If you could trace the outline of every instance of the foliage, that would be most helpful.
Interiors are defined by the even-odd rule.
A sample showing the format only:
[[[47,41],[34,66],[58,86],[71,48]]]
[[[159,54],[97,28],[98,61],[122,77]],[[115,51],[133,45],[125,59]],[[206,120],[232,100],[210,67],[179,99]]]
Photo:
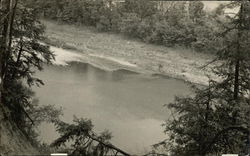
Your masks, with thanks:
[[[190,19],[194,22],[201,22],[203,21],[199,21],[203,18],[204,18],[205,14],[204,9],[203,11],[204,5],[201,1],[193,1],[191,2],[190,2],[188,10],[190,15]]]
[[[57,108],[53,105],[39,105],[39,103],[38,99],[33,99],[31,104],[30,106],[26,108],[27,113],[30,117],[32,119],[32,123],[31,121],[26,119],[26,121],[21,124],[25,124],[20,128],[22,128],[24,133],[31,142],[40,149],[43,150],[44,148],[39,147],[42,146],[41,142],[38,140],[39,132],[39,127],[42,123],[46,122],[47,123],[54,123],[60,120],[60,116],[62,116],[63,115],[62,110]]]
[[[124,8],[125,12],[132,13],[134,13],[138,15],[140,19],[143,19],[149,17],[153,15],[157,12],[156,4],[154,2],[146,0],[126,0],[124,3]]]
[[[204,11],[204,4],[201,2],[163,2],[169,5],[164,7],[168,8],[164,12],[160,9],[157,2],[145,0],[127,0],[122,3],[116,2],[113,0],[76,0],[63,0],[59,1],[55,0],[49,1],[40,1],[36,1],[40,9],[40,14],[47,18],[72,24],[82,25],[80,24],[95,26],[100,31],[107,31],[120,32],[130,37],[138,38],[145,42],[164,45],[167,46],[181,46],[190,47],[197,51],[213,53],[217,50],[214,45],[221,44],[214,40],[213,36],[218,32],[218,22],[211,17],[211,15]]]
[[[249,118],[250,102],[249,96],[250,88],[250,72],[249,65],[250,61],[249,52],[250,47],[249,44],[249,12],[249,2],[241,1],[243,2],[233,2],[228,5],[231,7],[239,7],[240,9],[236,16],[228,17],[228,24],[222,28],[221,27],[222,33],[218,34],[217,38],[222,41],[222,45],[217,54],[217,59],[219,62],[213,70],[214,74],[218,76],[219,80],[210,80],[209,86],[201,89],[194,87],[196,95],[188,97],[177,97],[174,103],[169,104],[168,106],[173,112],[173,119],[169,121],[165,124],[167,134],[169,134],[169,141],[166,141],[165,145],[168,145],[173,155],[197,155],[201,156],[209,154],[236,153],[242,153],[246,152],[246,143],[250,144],[248,139],[250,132]]]
[[[5,89],[3,93],[3,103],[9,107],[12,116],[16,122],[18,119],[21,123],[25,119],[20,116],[20,112],[22,115],[25,112],[25,108],[30,105],[30,100],[33,95],[29,88],[25,87],[24,80],[28,86],[37,85],[43,85],[43,81],[33,76],[35,72],[35,69],[42,70],[42,65],[45,63],[50,64],[54,56],[49,50],[49,47],[38,42],[43,39],[42,33],[44,32],[44,28],[42,24],[37,20],[37,15],[35,10],[27,8],[21,4],[16,10],[16,17],[13,21],[13,25],[11,38],[12,38],[9,49],[8,53],[6,53],[5,58],[6,63],[3,69],[4,75],[3,82],[3,86]]]
[[[137,35],[137,27],[140,21],[139,17],[134,13],[128,13],[124,14],[123,18],[120,24],[120,31],[123,33],[128,35],[132,37],[136,37]]]
[[[195,96],[185,97],[178,97],[167,107],[173,110],[173,119],[165,123],[166,131],[169,135],[169,140],[164,142],[173,155],[197,155],[201,156],[209,154],[234,153],[244,152],[245,144],[250,128],[249,122],[250,104],[249,94],[250,90],[250,55],[249,50],[250,6],[249,1],[241,1],[233,2],[228,5],[221,5],[212,16],[203,11],[204,4],[200,2],[184,2],[172,3],[165,12],[160,12],[154,2],[145,0],[128,0],[121,6],[109,0],[54,0],[48,1],[34,0],[25,0],[20,3],[15,0],[3,0],[0,7],[1,22],[0,27],[0,94],[0,104],[8,107],[10,117],[28,137],[36,138],[35,128],[43,121],[54,122],[57,126],[57,131],[62,135],[51,145],[58,147],[71,143],[71,154],[92,155],[105,155],[110,153],[115,154],[120,153],[124,155],[130,155],[109,143],[112,135],[108,132],[104,132],[98,135],[92,131],[93,126],[90,120],[74,118],[73,124],[68,124],[59,120],[61,112],[52,106],[40,106],[32,100],[34,94],[30,88],[34,85],[43,85],[43,81],[34,76],[35,70],[43,70],[43,64],[50,64],[55,56],[49,51],[49,47],[38,42],[44,39],[43,34],[44,28],[38,19],[38,15],[62,22],[80,25],[82,24],[94,26],[101,31],[110,31],[121,32],[129,36],[138,38],[145,42],[170,46],[180,46],[191,47],[198,51],[217,52],[216,59],[219,63],[213,70],[214,74],[218,76],[219,80],[209,80],[209,87],[201,88],[193,87]],[[224,7],[233,8],[240,8],[239,12],[234,16],[223,17],[223,11]]]
[[[64,146],[68,152],[72,155],[81,155],[86,156],[84,155],[95,156],[102,156],[110,154],[112,155],[116,155],[119,153],[123,155],[130,155],[125,152],[112,145],[109,141],[112,137],[110,132],[106,131],[102,132],[99,136],[92,131],[93,127],[91,120],[87,119],[79,119],[75,117],[74,116],[73,124],[69,124],[62,121],[60,121],[56,122],[57,131],[60,133],[60,137],[54,141],[51,145],[53,147],[59,147]]]
[[[120,10],[121,12],[121,8],[113,3],[112,4],[112,0],[105,0],[103,5],[104,5],[100,11],[101,12],[100,14],[99,21],[97,21],[96,26],[96,28],[100,31],[110,31],[119,32],[119,25],[121,21],[121,15],[122,17]]]
[[[50,51],[48,46],[41,43],[44,38],[43,35],[45,28],[38,19],[38,12],[34,9],[29,7],[29,3],[25,1],[19,2],[16,0],[4,0],[1,7],[1,12],[10,12],[1,23],[1,36],[0,40],[1,44],[1,54],[0,52],[1,60],[1,90],[1,104],[9,110],[5,113],[5,117],[15,123],[20,130],[32,141],[36,142],[37,133],[36,129],[42,121],[48,121],[52,122],[52,118],[56,119],[61,115],[61,111],[50,105],[46,106],[39,106],[33,99],[34,93],[30,87],[34,85],[39,86],[44,84],[42,80],[34,76],[36,70],[43,70],[43,64],[50,64],[54,57],[53,53]]]

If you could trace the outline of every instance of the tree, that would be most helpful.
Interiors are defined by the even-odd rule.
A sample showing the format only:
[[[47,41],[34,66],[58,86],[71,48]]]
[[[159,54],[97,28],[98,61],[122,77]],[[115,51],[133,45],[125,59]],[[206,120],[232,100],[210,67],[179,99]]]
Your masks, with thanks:
[[[124,6],[126,12],[131,13],[135,13],[139,16],[141,20],[144,18],[151,16],[155,14],[157,10],[156,5],[156,3],[151,1],[145,0],[126,0]]]
[[[196,23],[197,21],[198,23],[198,20],[204,17],[205,13],[203,9],[204,7],[204,3],[203,3],[200,1],[194,1],[190,2],[188,9],[189,15],[191,20]]]
[[[42,145],[38,138],[39,136],[39,126],[43,123],[55,123],[61,119],[59,118],[63,115],[62,110],[63,109],[59,109],[53,105],[39,105],[39,100],[37,99],[33,99],[31,104],[30,107],[26,108],[26,111],[32,120],[32,121],[26,118],[27,119],[23,122],[22,123],[21,130],[26,137],[27,137],[30,142],[40,150],[45,150],[39,147]]]
[[[1,1],[0,6],[1,12],[1,23],[0,27],[1,32],[0,45],[0,59],[1,57],[0,64],[1,69],[0,72],[0,76],[1,82],[0,80],[1,86],[1,91],[0,89],[1,97],[1,103],[2,103],[4,84],[4,78],[5,74],[4,71],[6,64],[5,56],[7,55],[7,54],[9,43],[12,43],[9,41],[10,31],[10,24],[12,19],[10,15],[11,11],[13,13],[12,2],[14,1],[6,0],[5,1]]]
[[[1,12],[3,16],[1,16],[1,36],[0,40],[1,44],[0,50],[1,50],[0,56],[1,60],[0,62],[1,68],[1,103],[4,108],[8,108],[8,111],[5,112],[5,117],[14,122],[18,125],[20,129],[25,129],[25,124],[27,119],[33,122],[30,115],[27,111],[32,108],[35,108],[32,105],[32,97],[34,94],[30,87],[33,85],[43,85],[43,81],[38,78],[34,77],[35,70],[43,70],[43,64],[50,64],[54,57],[53,53],[49,51],[49,47],[40,43],[43,38],[44,26],[39,22],[38,17],[36,10],[27,7],[27,5],[24,0],[24,2],[18,2],[18,0],[2,0],[1,3]]]
[[[200,89],[194,86],[193,87],[195,95],[194,97],[176,97],[174,103],[168,104],[168,108],[173,111],[173,119],[165,123],[165,127],[166,127],[165,131],[169,136],[168,149],[171,153],[171,155],[178,155],[182,156],[193,155],[201,156],[205,155],[203,150],[209,142],[209,141],[213,139],[214,135],[218,130],[216,122],[216,117],[214,114],[212,95],[211,95],[213,91],[210,85],[207,89]],[[217,147],[216,147],[212,150],[217,151]]]
[[[166,123],[166,131],[169,135],[169,142],[171,146],[171,151],[173,155],[200,155],[228,153],[243,153],[245,149],[250,129],[250,119],[249,115],[250,111],[250,101],[249,97],[250,87],[250,70],[249,66],[250,62],[250,47],[249,32],[250,28],[249,21],[250,9],[249,1],[240,1],[231,3],[226,7],[235,8],[239,7],[239,12],[234,16],[227,16],[227,23],[223,23],[222,32],[216,37],[223,40],[222,49],[216,53],[218,62],[216,66],[213,70],[213,73],[217,75],[218,79],[209,81],[209,86],[201,89],[195,89],[195,96],[181,98],[177,97],[174,103],[168,105],[168,107],[176,113],[173,120]]]
[[[92,130],[93,129],[93,125],[90,119],[79,119],[75,117],[74,116],[73,124],[69,124],[62,121],[58,121],[55,123],[57,128],[57,130],[60,134],[60,137],[54,141],[51,145],[53,147],[59,147],[64,146],[70,154],[71,155],[79,155],[86,156],[84,155],[95,156],[104,156],[109,154],[114,155],[123,154],[121,155],[129,156],[129,154],[111,144],[109,141],[111,138],[111,133],[107,131],[102,132],[100,135],[95,134]],[[68,147],[67,149],[66,142],[70,142],[71,143],[70,147],[72,148],[68,149]]]

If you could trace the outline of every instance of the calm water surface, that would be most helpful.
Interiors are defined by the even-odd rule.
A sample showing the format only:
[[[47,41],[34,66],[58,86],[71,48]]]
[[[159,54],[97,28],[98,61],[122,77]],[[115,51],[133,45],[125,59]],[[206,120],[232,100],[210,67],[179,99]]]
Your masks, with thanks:
[[[43,72],[38,73],[38,76],[43,79],[46,85],[40,88],[35,89],[38,98],[41,104],[53,104],[58,107],[62,107],[64,112],[63,120],[67,122],[71,122],[74,114],[78,117],[89,118],[93,121],[95,131],[100,132],[106,129],[113,133],[112,143],[125,150],[132,153],[142,153],[148,150],[151,145],[165,139],[164,129],[161,125],[169,116],[169,111],[163,105],[173,101],[175,95],[186,95],[190,93],[188,86],[183,81],[161,77],[143,75],[123,70],[112,72],[100,70],[88,64],[80,63],[72,63],[67,66],[47,66]],[[43,124],[41,127],[42,140],[49,143],[58,136],[51,124]]]

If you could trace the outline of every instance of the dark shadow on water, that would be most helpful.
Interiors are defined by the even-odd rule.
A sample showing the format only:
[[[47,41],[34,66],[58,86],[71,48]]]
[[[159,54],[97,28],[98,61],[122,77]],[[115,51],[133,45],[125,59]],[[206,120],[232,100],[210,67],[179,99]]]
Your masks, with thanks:
[[[115,72],[113,73],[121,74],[134,75],[140,74],[137,72],[132,71],[125,69],[119,69],[112,72]]]
[[[156,74],[152,74],[153,77],[157,77],[161,78],[170,79],[172,77],[162,74],[154,73]]]
[[[70,70],[75,73],[83,75],[91,75],[96,78],[102,80],[120,81],[121,81],[132,76],[140,75],[139,73],[125,69],[120,69],[113,71],[107,71],[100,68],[98,68],[88,63],[78,62],[71,62],[66,66],[55,66],[51,67],[54,68],[57,70]]]

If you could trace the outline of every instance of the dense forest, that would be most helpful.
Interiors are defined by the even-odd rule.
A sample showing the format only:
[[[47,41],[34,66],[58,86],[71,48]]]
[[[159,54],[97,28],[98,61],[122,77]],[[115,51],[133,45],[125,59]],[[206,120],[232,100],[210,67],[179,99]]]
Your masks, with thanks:
[[[99,134],[94,133],[92,120],[75,118],[72,124],[66,123],[60,120],[63,111],[51,105],[41,106],[38,100],[34,98],[34,93],[30,87],[44,85],[43,81],[35,76],[35,72],[43,69],[44,64],[51,65],[55,57],[47,45],[43,43],[47,40],[43,35],[46,29],[39,20],[44,19],[80,26],[84,25],[91,26],[102,32],[108,32],[119,33],[130,37],[137,38],[147,43],[164,45],[168,47],[177,46],[192,48],[198,52],[212,53],[217,57],[209,63],[217,62],[212,71],[219,79],[209,79],[209,85],[201,88],[194,85],[190,86],[196,95],[187,97],[176,97],[174,102],[165,106],[172,111],[172,118],[164,124],[166,139],[154,145],[151,152],[144,155],[169,155],[186,156],[193,155],[197,156],[218,155],[225,153],[232,153],[249,154],[250,138],[250,51],[250,2],[245,0],[226,3],[209,12],[204,10],[204,4],[199,1],[183,1],[179,2],[169,1],[162,8],[158,2],[146,0],[127,0],[120,2],[109,0],[52,0],[48,1],[42,0],[0,0],[0,110],[4,120],[9,120],[32,142],[41,153],[60,152],[65,152],[75,155],[91,155],[95,156],[114,155],[131,155],[110,143],[112,136],[107,130]],[[50,145],[46,145],[39,142],[37,138],[39,134],[36,129],[43,122],[54,123],[61,136]],[[227,9],[235,11],[228,13],[224,12]]]
[[[219,17],[215,18],[215,16],[219,16],[223,13],[222,6],[216,10],[216,9],[209,13],[204,10],[204,4],[198,1],[184,2],[164,2],[163,6],[156,1],[140,0],[128,0],[124,1],[100,0],[71,1],[67,0],[63,1],[41,1],[37,0],[36,5],[41,11],[42,17],[66,23],[78,25],[87,25],[96,27],[100,31],[109,31],[117,33],[122,33],[130,37],[137,38],[147,43],[150,43],[164,45],[169,47],[174,46],[184,46],[191,47],[200,52],[206,52],[215,53],[216,49],[219,45],[218,41],[214,41],[214,35],[219,31],[220,23],[217,21]]]

